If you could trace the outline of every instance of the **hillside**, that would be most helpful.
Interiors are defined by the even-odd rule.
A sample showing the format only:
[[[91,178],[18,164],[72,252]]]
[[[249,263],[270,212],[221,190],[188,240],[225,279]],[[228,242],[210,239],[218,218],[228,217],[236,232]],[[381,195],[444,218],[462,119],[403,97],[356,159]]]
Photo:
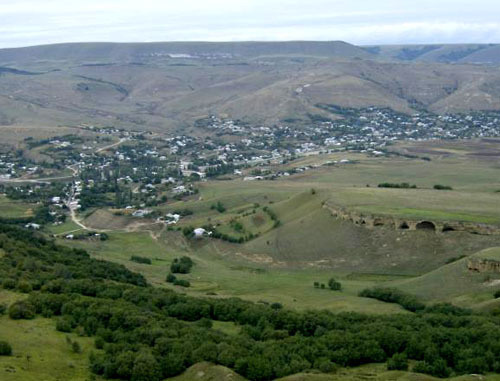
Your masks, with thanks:
[[[362,48],[342,42],[194,43],[114,44],[110,43],[64,44],[0,50],[0,125],[22,125],[45,126],[88,124],[108,125],[167,132],[180,131],[193,125],[196,120],[213,114],[254,123],[276,124],[286,120],[296,120],[309,124],[311,116],[339,118],[317,106],[326,104],[358,108],[372,106],[388,107],[404,113],[426,110],[437,113],[500,109],[500,73],[493,67],[486,65],[469,65],[484,60],[489,62],[498,59],[498,47],[443,46],[438,49],[424,47],[392,47]],[[450,62],[443,56],[454,57]]]
[[[500,64],[500,45],[496,44],[440,44],[424,45],[398,45],[370,46],[363,48],[368,52],[375,55],[380,58],[385,59],[410,62],[414,61],[429,62],[456,63],[493,64]]]

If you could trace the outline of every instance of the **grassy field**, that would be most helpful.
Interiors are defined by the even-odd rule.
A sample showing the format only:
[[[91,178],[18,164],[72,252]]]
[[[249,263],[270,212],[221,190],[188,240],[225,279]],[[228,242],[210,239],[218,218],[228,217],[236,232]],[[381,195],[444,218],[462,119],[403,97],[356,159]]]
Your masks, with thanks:
[[[491,309],[500,306],[500,300],[495,299],[493,295],[495,291],[500,290],[500,274],[496,273],[479,273],[468,270],[467,265],[468,258],[464,258],[443,266],[435,270],[415,278],[389,282],[388,285],[392,286],[413,294],[426,301],[435,302],[450,301],[457,305],[468,307],[475,307],[483,309]],[[491,248],[479,252],[472,255],[471,258],[482,258],[493,260],[500,261],[500,248]]]
[[[29,217],[33,215],[33,205],[32,205],[18,201],[10,200],[6,196],[0,195],[0,217],[6,218]]]
[[[208,292],[215,297],[226,297],[235,296],[254,301],[266,303],[279,302],[288,307],[296,309],[323,308],[335,311],[352,311],[382,313],[403,312],[399,306],[384,303],[371,299],[359,298],[357,295],[360,290],[378,283],[378,279],[350,279],[348,274],[319,268],[297,269],[276,268],[268,266],[264,259],[262,263],[249,262],[247,258],[236,251],[238,246],[216,242],[203,241],[190,243],[177,232],[163,232],[158,238],[147,232],[113,232],[108,241],[84,241],[64,242],[75,246],[85,248],[96,257],[120,263],[135,271],[142,272],[153,285],[161,287],[174,287],[177,291],[204,297]],[[179,278],[188,279],[193,285],[189,288],[183,288],[166,283],[165,279],[173,258],[188,254],[195,262],[192,272],[186,275],[179,275]],[[327,283],[333,275],[342,282],[344,289],[340,292],[314,288],[313,282]],[[129,260],[133,254],[152,259],[152,265],[140,264]]]
[[[52,380],[90,380],[90,373],[88,366],[88,356],[91,350],[95,350],[93,344],[93,338],[80,337],[73,333],[67,334],[55,331],[55,320],[38,317],[32,320],[12,320],[5,316],[0,316],[0,340],[6,340],[11,344],[13,352],[12,356],[0,356],[0,379],[7,381],[21,380],[25,381]],[[20,296],[17,294],[0,291],[0,302],[10,303]],[[71,346],[67,341],[67,336],[72,341],[77,341],[82,349],[81,353],[73,353]]]

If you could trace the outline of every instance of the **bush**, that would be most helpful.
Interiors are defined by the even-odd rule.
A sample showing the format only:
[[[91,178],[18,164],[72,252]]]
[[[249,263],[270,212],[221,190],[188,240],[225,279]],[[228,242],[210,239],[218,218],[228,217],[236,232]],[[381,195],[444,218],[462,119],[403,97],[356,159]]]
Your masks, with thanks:
[[[176,276],[171,273],[169,273],[166,278],[166,282],[170,283],[174,283],[176,280],[177,279]]]
[[[57,321],[56,326],[56,330],[62,332],[67,332],[65,333],[71,332],[72,328],[71,322],[68,319],[62,318],[58,320]]]
[[[319,358],[315,360],[314,364],[314,368],[317,369],[323,373],[332,373],[337,371],[338,370],[338,366],[327,358]]]
[[[33,319],[35,316],[35,308],[30,302],[24,301],[18,301],[14,303],[9,307],[9,317],[16,320],[19,319]]]
[[[366,289],[360,292],[358,296],[372,298],[386,302],[391,303],[395,303],[401,305],[405,309],[413,312],[425,309],[425,305],[419,301],[415,296],[405,293],[397,289],[391,288],[375,288],[371,289]]]
[[[186,280],[182,279],[177,279],[172,283],[175,285],[183,287],[190,287],[190,282]]]
[[[81,353],[81,348],[80,344],[76,341],[73,341],[71,345],[72,351],[75,353]]]
[[[409,189],[415,189],[418,187],[415,185],[411,185],[408,183],[402,182],[404,183],[391,183],[385,182],[378,184],[379,189],[380,188],[390,188]]]
[[[172,273],[178,273],[185,274],[189,273],[194,263],[193,262],[190,257],[184,256],[180,258],[175,258],[172,264],[171,265],[170,269]]]
[[[494,298],[500,298],[500,290],[497,290],[494,294]]]
[[[212,210],[216,210],[220,213],[224,213],[226,210],[226,209],[223,204],[219,201],[217,203],[212,205],[211,208]]]
[[[4,341],[0,341],[0,356],[10,356],[12,353],[12,348],[10,344],[8,342]]]
[[[15,280],[10,278],[6,278],[2,283],[3,288],[11,290],[11,289],[15,289],[17,284]]]
[[[437,190],[452,190],[454,189],[450,186],[443,185],[439,184],[435,184],[433,188]]]
[[[7,305],[2,303],[0,305],[0,315],[4,315],[7,310]]]
[[[30,283],[28,281],[22,280],[23,281],[19,281],[17,285],[18,290],[23,293],[28,293],[32,291],[32,287]]]
[[[328,282],[328,285],[331,290],[340,291],[342,287],[340,282],[336,281],[334,278],[330,278]]]
[[[132,256],[131,256],[130,260],[136,262],[136,263],[147,264],[152,264],[152,262],[150,258],[143,257],[134,255]]]
[[[395,353],[387,362],[387,369],[390,370],[408,370],[408,361],[407,356],[403,353]]]

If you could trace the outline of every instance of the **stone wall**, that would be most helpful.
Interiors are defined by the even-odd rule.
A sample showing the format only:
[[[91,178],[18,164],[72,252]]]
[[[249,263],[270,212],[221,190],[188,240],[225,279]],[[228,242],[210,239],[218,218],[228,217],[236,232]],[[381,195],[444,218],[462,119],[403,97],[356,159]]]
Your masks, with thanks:
[[[359,212],[342,207],[335,206],[327,202],[323,206],[331,212],[332,216],[342,220],[351,222],[357,225],[364,226],[371,229],[379,227],[383,227],[398,230],[418,230],[433,231],[443,233],[454,231],[461,231],[473,234],[488,235],[500,235],[500,226],[491,225],[479,223],[455,221],[439,221],[419,219],[402,218],[402,217],[367,214],[363,214]]]

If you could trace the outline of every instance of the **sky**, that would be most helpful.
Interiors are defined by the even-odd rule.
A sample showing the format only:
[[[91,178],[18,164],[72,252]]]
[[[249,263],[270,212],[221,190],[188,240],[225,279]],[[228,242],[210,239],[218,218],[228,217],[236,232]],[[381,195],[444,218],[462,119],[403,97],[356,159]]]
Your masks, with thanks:
[[[433,43],[500,43],[500,0],[376,0],[157,0],[0,0],[0,48],[15,47],[66,42],[112,41],[117,42],[180,41],[235,41],[340,40],[359,45]]]

